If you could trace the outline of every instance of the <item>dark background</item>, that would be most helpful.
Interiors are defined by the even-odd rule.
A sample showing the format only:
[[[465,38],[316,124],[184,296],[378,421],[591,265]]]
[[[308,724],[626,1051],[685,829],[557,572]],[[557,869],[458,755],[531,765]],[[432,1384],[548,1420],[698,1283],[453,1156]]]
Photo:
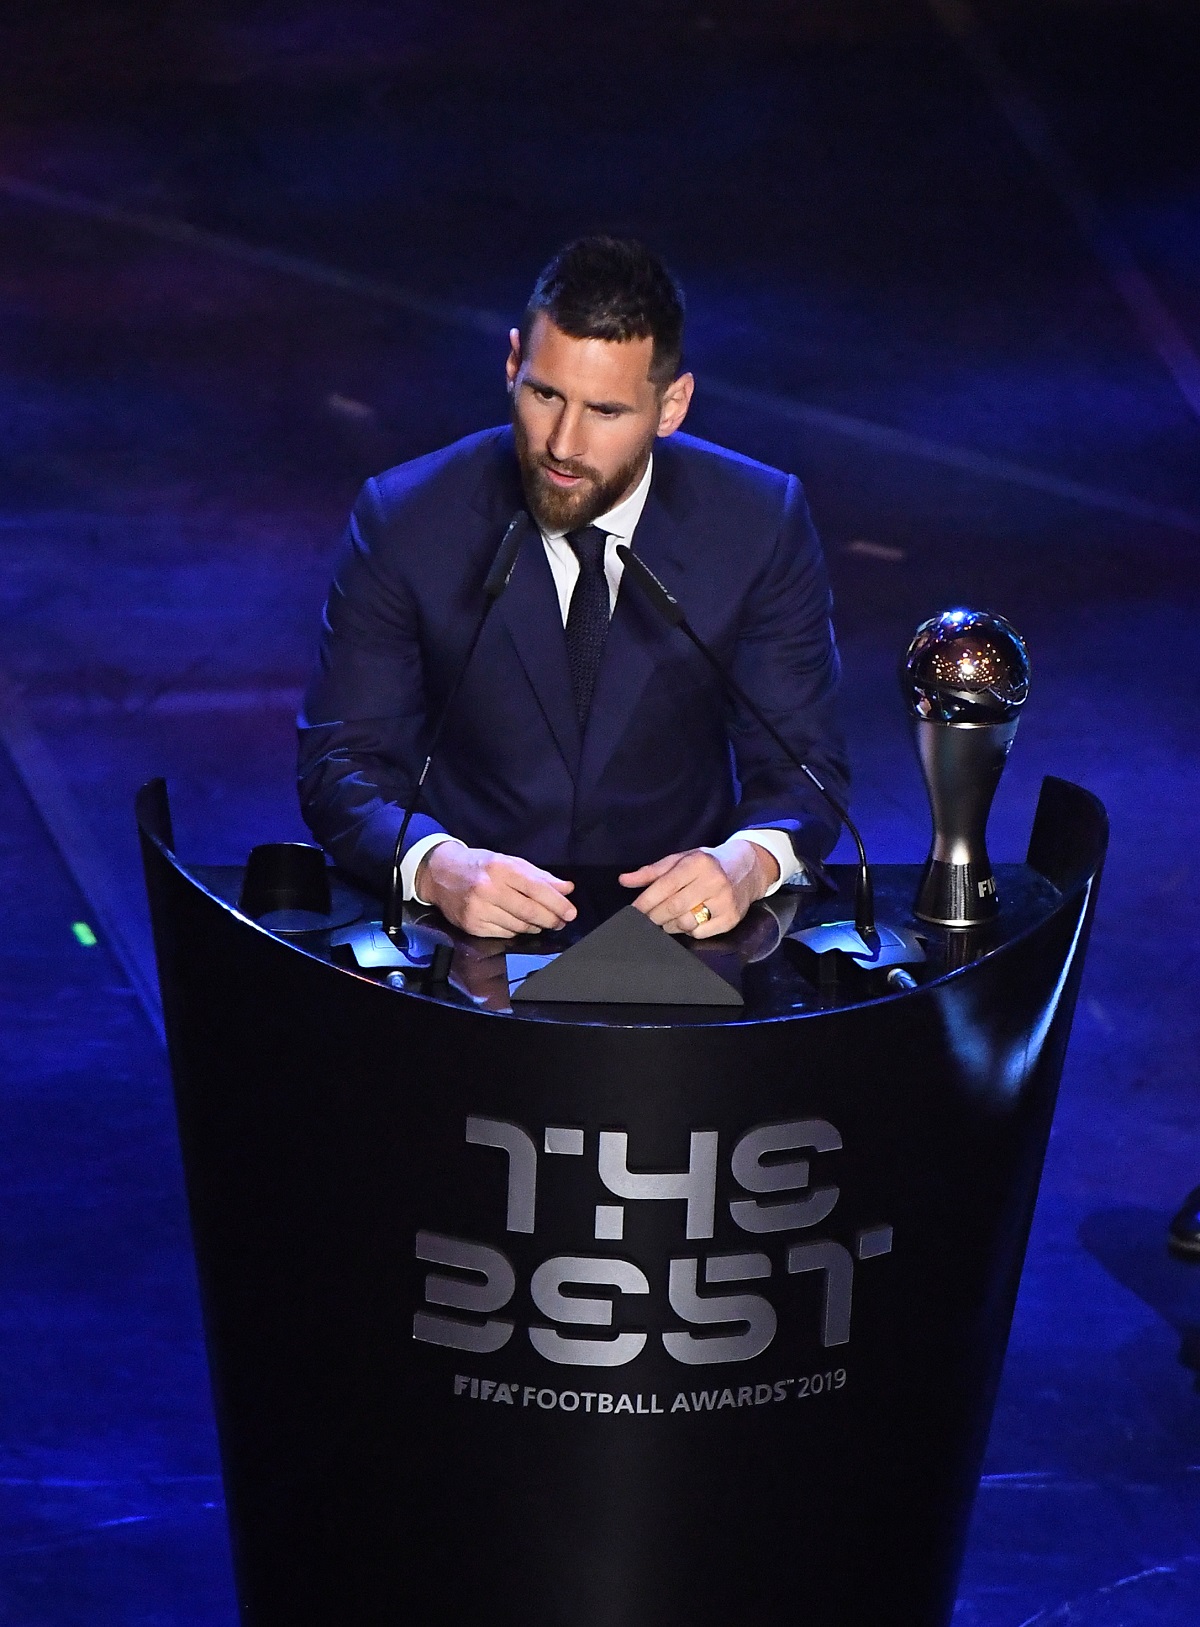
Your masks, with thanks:
[[[292,723],[339,527],[363,476],[503,417],[503,336],[548,254],[584,229],[636,232],[667,255],[689,294],[694,430],[803,476],[834,572],[859,816],[875,859],[923,857],[929,821],[894,681],[895,665],[919,619],[955,602],[1000,610],[1030,641],[1035,684],[992,822],[993,856],[1021,857],[1042,773],[1066,774],[1101,794],[1113,818],[1113,848],[959,1603],[957,1627],[1142,1626],[1200,1621],[1200,1443],[1191,1362],[1200,1364],[1200,1273],[1165,1258],[1165,1219],[1199,1174],[1195,941],[1200,497],[1200,16],[1193,0],[714,2],[281,4],[7,6],[0,17],[0,739],[0,1591],[0,1620],[21,1626],[231,1627],[234,1615],[209,1401],[129,803],[142,778],[168,775],[184,860],[236,862],[254,841],[303,835],[294,807]]]

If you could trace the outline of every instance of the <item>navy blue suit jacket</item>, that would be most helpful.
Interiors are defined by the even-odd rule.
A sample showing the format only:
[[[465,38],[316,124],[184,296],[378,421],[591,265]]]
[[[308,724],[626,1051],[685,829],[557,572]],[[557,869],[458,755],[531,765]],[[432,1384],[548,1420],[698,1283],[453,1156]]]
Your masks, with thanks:
[[[836,839],[836,818],[754,722],[730,707],[714,674],[683,635],[665,624],[626,581],[618,595],[586,729],[582,735],[574,712],[560,607],[540,534],[527,518],[526,536],[507,589],[492,613],[442,738],[406,843],[443,829],[471,844],[521,856],[552,871],[577,865],[634,867],[674,851],[721,842],[738,828],[775,826],[788,832],[799,855],[822,857]],[[338,864],[381,890],[387,883],[400,818],[424,759],[429,727],[448,691],[482,605],[481,586],[506,525],[523,502],[510,429],[488,430],[368,480],[358,498],[326,609],[319,661],[300,716],[299,778],[302,812],[313,833]],[[653,478],[633,545],[782,734],[840,799],[847,793],[844,753],[830,710],[838,673],[825,565],[797,479],[681,433],[655,444]]]

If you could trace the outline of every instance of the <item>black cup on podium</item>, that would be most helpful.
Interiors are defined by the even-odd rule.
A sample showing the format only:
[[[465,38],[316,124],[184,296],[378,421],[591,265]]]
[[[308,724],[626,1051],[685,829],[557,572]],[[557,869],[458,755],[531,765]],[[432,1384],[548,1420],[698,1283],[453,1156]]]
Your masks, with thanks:
[[[255,846],[248,857],[238,903],[239,911],[274,933],[288,935],[327,931],[356,920],[362,908],[348,891],[332,886],[323,850],[308,843],[282,842]]]

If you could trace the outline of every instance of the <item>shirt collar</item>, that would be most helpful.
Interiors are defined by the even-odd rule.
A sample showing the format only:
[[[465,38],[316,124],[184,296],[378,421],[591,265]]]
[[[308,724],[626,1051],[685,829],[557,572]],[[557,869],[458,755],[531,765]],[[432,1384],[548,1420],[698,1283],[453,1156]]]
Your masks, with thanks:
[[[644,474],[633,492],[610,510],[592,522],[597,528],[626,543],[630,542],[645,506],[653,474],[653,456],[651,455]],[[566,534],[559,531],[547,531],[542,534],[548,541],[557,541]]]

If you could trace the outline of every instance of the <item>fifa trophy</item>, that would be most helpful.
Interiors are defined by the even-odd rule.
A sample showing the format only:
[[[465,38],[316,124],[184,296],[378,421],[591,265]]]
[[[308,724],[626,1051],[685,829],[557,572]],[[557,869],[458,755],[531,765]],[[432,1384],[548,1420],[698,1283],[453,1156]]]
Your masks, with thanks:
[[[1028,691],[1030,670],[1025,642],[1007,620],[985,612],[954,608],[922,623],[907,651],[900,672],[902,690],[913,721],[916,747],[926,783],[933,820],[933,840],[913,910],[919,918],[941,926],[967,928],[990,920],[1000,904],[985,841],[987,819]]]

